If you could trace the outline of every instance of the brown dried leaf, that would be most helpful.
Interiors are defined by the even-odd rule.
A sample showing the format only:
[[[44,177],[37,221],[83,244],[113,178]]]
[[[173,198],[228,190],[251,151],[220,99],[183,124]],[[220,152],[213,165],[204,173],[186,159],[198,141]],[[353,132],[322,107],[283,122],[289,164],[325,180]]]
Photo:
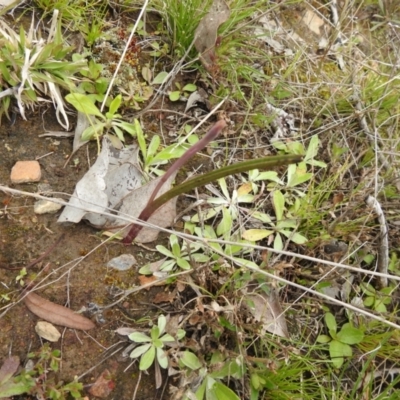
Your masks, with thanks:
[[[7,358],[6,358],[0,369],[0,385],[1,385],[6,382],[17,372],[20,362],[19,357],[17,356],[11,356]]]
[[[282,337],[289,338],[289,335],[285,318],[280,305],[278,296],[275,291],[271,289],[270,295],[264,293],[250,294],[244,295],[247,301],[251,312],[256,320],[262,323],[262,331],[271,333]]]
[[[206,69],[211,69],[215,61],[215,50],[214,50],[217,38],[218,27],[229,18],[230,12],[228,5],[226,4],[224,0],[214,0],[214,1],[210,8],[208,13],[202,18],[195,32],[195,41],[194,43],[195,47],[200,54],[200,60]]]
[[[176,290],[172,291],[174,292],[161,292],[157,293],[153,301],[154,304],[157,304],[167,302],[172,303],[174,300],[176,296]]]
[[[31,292],[24,298],[26,306],[32,313],[49,322],[74,329],[87,330],[94,328],[95,324],[87,318],[82,316],[63,306],[56,304],[45,299],[35,293]]]

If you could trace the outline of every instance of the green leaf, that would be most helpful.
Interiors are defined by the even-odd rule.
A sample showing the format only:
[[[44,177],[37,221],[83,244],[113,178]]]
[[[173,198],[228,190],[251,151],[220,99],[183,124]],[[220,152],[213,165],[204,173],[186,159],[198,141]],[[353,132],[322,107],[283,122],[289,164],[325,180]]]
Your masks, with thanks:
[[[378,300],[375,304],[374,309],[376,311],[382,313],[387,312],[387,309],[384,303],[383,302]]]
[[[331,330],[335,332],[337,331],[337,326],[335,318],[332,313],[326,313],[324,319],[325,317],[325,322],[329,330]]]
[[[134,136],[140,133],[143,135],[143,132],[140,123],[137,119],[135,119],[133,124],[125,122],[120,122],[120,126],[130,134],[133,136]]]
[[[113,115],[117,112],[120,106],[122,101],[122,97],[120,93],[119,95],[115,97],[115,98],[111,103],[109,109],[109,113],[111,113]]]
[[[108,81],[106,78],[100,77],[102,78],[98,78],[95,82],[95,86],[97,93],[101,94],[105,94],[107,90],[108,85]]]
[[[157,245],[156,248],[157,251],[166,256],[171,258],[175,258],[174,254],[162,245]]]
[[[318,148],[319,142],[318,135],[314,135],[311,139],[309,143],[309,144],[304,160],[306,162],[313,159],[317,154],[318,152]]]
[[[290,240],[297,244],[302,245],[300,244],[304,244],[309,240],[306,237],[296,232],[290,237]]]
[[[240,398],[229,388],[220,382],[216,381],[213,386],[211,391],[215,393],[216,399],[221,400],[240,400]]]
[[[363,340],[364,336],[363,332],[359,329],[352,326],[351,325],[350,323],[345,323],[347,324],[344,324],[341,330],[337,334],[337,340],[339,340],[343,343],[350,344],[348,345],[356,344],[360,343]]]
[[[82,137],[80,138],[84,141],[87,141],[92,139],[95,135],[101,135],[105,126],[105,123],[96,123],[96,121],[93,121],[94,125],[92,125],[87,128],[82,132]]]
[[[237,257],[234,257],[233,260],[239,262],[242,267],[242,265],[247,266],[249,266],[255,269],[259,269],[258,265],[252,261]]]
[[[242,235],[242,238],[250,241],[258,241],[263,239],[269,236],[275,232],[271,230],[261,229],[250,229],[245,231],[244,231]]]
[[[156,136],[153,136],[147,150],[147,155],[148,157],[152,157],[156,152],[158,149],[160,145],[160,136],[158,135],[154,135]]]
[[[267,214],[257,211],[255,211],[250,215],[254,218],[258,219],[263,222],[266,223],[270,223],[272,222],[271,217]]]
[[[207,379],[204,379],[200,386],[197,390],[195,394],[197,400],[203,400],[206,392],[207,383]]]
[[[177,258],[176,261],[177,265],[182,269],[186,270],[190,270],[191,268],[191,266],[189,262],[185,259],[181,258]]]
[[[184,86],[182,90],[188,92],[193,92],[197,90],[197,86],[193,84],[188,84]]]
[[[124,137],[123,132],[118,126],[113,126],[113,129],[120,141],[123,142],[125,141]]]
[[[143,275],[152,275],[153,273],[150,268],[150,264],[146,264],[146,265],[142,267],[139,269],[139,273]]]
[[[154,325],[151,330],[150,334],[151,338],[153,341],[159,338],[160,334],[160,330],[158,326]]]
[[[253,373],[252,375],[251,373],[250,379],[251,385],[252,385],[254,389],[259,390],[261,385],[260,384],[260,378],[258,374]]]
[[[155,358],[156,350],[154,346],[151,346],[147,352],[143,354],[140,361],[139,368],[142,371],[147,370],[153,363]]]
[[[267,172],[262,172],[259,174],[257,176],[253,181],[268,180],[281,184],[282,186],[284,183],[283,181],[278,178],[278,175],[276,171],[265,171]]]
[[[160,315],[158,318],[158,323],[157,323],[159,330],[159,336],[163,334],[166,326],[167,321],[165,316],[164,315]]]
[[[140,332],[134,332],[129,335],[128,336],[129,339],[137,343],[150,342],[151,340],[151,338],[147,335]]]
[[[228,209],[224,208],[222,210],[222,218],[216,229],[217,235],[222,235],[230,231],[232,227],[232,217]]]
[[[351,347],[347,344],[340,342],[336,340],[332,340],[329,347],[330,357],[333,359],[337,357],[351,357],[353,353]]]
[[[149,342],[148,344],[142,345],[137,347],[131,352],[130,357],[133,358],[137,358],[147,351],[151,346],[151,345]]]
[[[317,338],[317,342],[320,343],[325,344],[323,343],[328,343],[332,340],[330,336],[326,335],[319,335]]]
[[[88,115],[94,115],[99,117],[103,119],[105,119],[105,118],[100,111],[96,106],[90,99],[88,96],[82,94],[76,93],[70,93],[65,97],[66,101],[73,105],[77,110]]]
[[[196,370],[202,367],[202,365],[200,361],[197,356],[193,353],[189,351],[185,350],[183,353],[182,357],[180,359],[184,365],[192,370]]]
[[[168,260],[163,263],[160,268],[161,271],[165,271],[167,272],[172,270],[176,263],[175,259],[171,259],[173,260]]]
[[[142,66],[142,72],[141,70],[142,76],[146,82],[150,83],[152,77],[152,73],[149,67],[144,66],[143,68]]]
[[[281,191],[279,190],[274,190],[272,194],[272,199],[275,212],[277,221],[280,221],[283,217],[284,208],[285,200],[283,195]]]
[[[121,121],[117,122],[119,123],[113,122],[113,125],[117,125],[121,127],[124,131],[126,131],[132,136],[136,136],[137,133],[136,124],[134,125],[128,122]]]
[[[180,328],[179,328],[176,335],[177,335],[177,340],[179,340],[183,339],[186,335],[186,331]]]
[[[210,259],[210,257],[208,255],[200,253],[195,253],[191,255],[192,259],[197,262],[200,263],[208,262]]]
[[[176,235],[172,234],[170,237],[169,242],[170,240],[171,249],[172,253],[174,256],[176,258],[181,256],[181,250],[179,244],[178,239]]]
[[[275,237],[274,242],[273,248],[276,250],[283,250],[283,243],[281,235],[278,232]]]
[[[170,101],[174,102],[179,100],[180,96],[180,91],[173,91],[169,93],[169,97]]]
[[[168,75],[169,74],[165,71],[161,72],[154,78],[152,84],[160,84],[164,83]]]
[[[374,305],[375,301],[375,297],[370,296],[370,297],[365,298],[363,302],[365,307],[372,307]]]
[[[175,342],[175,338],[171,335],[166,333],[167,334],[165,334],[159,339],[164,343],[171,342]]]
[[[157,356],[157,360],[161,368],[166,369],[168,366],[168,359],[165,351],[161,348],[157,348],[156,350]]]
[[[7,398],[13,396],[22,395],[20,394],[28,393],[30,389],[34,386],[35,386],[35,382],[32,377],[31,380],[28,380],[15,383],[11,381],[4,383],[0,388],[0,398]]]
[[[289,239],[295,243],[300,245],[305,243],[309,240],[307,238],[298,233],[290,231],[284,230],[279,230],[279,232],[286,236]]]
[[[307,169],[306,164],[303,162],[297,166],[294,164],[289,165],[288,170],[288,185],[289,187],[293,187],[298,185],[307,181],[312,178],[312,173],[306,173]]]

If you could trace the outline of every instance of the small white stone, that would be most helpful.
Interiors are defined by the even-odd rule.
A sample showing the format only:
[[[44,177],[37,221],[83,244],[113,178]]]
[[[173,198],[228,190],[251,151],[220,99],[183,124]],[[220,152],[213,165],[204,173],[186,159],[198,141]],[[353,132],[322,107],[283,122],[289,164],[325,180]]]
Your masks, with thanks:
[[[55,327],[55,326],[50,323],[44,321],[40,321],[36,324],[35,329],[36,333],[41,337],[51,342],[57,342],[61,336],[60,332]]]
[[[112,259],[108,262],[107,267],[113,268],[122,271],[130,269],[131,267],[137,263],[137,262],[134,256],[130,254],[124,254],[120,256]]]
[[[34,212],[37,214],[54,213],[61,209],[63,205],[54,202],[50,200],[40,200],[34,203]],[[63,199],[59,198],[53,198],[60,201],[64,201]]]

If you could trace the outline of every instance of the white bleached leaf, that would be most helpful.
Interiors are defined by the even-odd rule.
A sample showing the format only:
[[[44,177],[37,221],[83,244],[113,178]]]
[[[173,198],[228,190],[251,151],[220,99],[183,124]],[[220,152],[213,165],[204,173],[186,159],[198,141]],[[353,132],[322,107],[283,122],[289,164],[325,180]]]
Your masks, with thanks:
[[[273,288],[268,296],[265,292],[244,295],[251,312],[256,320],[262,324],[262,329],[261,336],[266,332],[268,332],[282,337],[289,338],[289,335],[285,318],[282,312],[282,309],[280,305],[279,298],[275,291]]]

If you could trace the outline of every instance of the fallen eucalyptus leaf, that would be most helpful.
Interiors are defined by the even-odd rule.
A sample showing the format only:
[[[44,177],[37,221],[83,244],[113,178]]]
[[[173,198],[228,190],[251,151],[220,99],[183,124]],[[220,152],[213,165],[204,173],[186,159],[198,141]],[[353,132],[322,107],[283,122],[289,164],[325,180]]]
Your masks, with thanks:
[[[18,356],[11,356],[7,358],[6,358],[3,363],[0,369],[0,385],[2,385],[7,381],[17,372],[20,362],[20,360]]]
[[[285,318],[280,305],[279,298],[274,289],[271,289],[268,296],[265,292],[250,294],[246,294],[245,297],[248,306],[256,321],[261,322],[262,326],[261,336],[266,332],[268,332],[282,337],[289,338],[289,334]]]
[[[230,11],[228,6],[224,0],[214,0],[207,14],[201,20],[195,32],[195,39],[194,44],[196,49],[200,54],[200,60],[206,69],[210,69],[215,63],[215,47],[217,36],[219,26],[229,18]]]
[[[105,136],[102,143],[102,150],[95,163],[77,184],[73,195],[58,219],[58,222],[72,222],[77,223],[84,219],[88,220],[94,227],[101,229],[105,228],[115,232],[121,229],[121,221],[116,217],[106,216],[102,213],[114,211],[118,214],[137,218],[145,207],[155,188],[162,177],[156,179],[142,186],[142,173],[134,166],[139,164],[138,157],[138,145],[131,145],[119,150],[110,145],[108,140]],[[154,225],[165,228],[172,224],[176,215],[176,199],[172,199],[164,205],[152,215],[148,222]],[[137,241],[143,243],[156,240],[159,230],[146,227],[138,236]],[[175,177],[175,172],[165,183],[160,190],[159,195],[169,190]]]
[[[128,194],[134,189],[140,187],[141,183],[142,175],[139,170],[134,166],[138,164],[138,148],[136,145],[128,146],[121,150],[118,150],[109,145],[108,139],[104,137],[102,150],[95,163],[77,184],[74,193],[69,202],[59,217],[58,222],[72,222],[77,223],[83,218],[87,219],[93,226],[100,228],[109,223],[115,220],[101,215],[102,212],[112,209]]]
[[[49,322],[74,329],[87,330],[94,328],[95,324],[87,318],[74,312],[66,307],[56,304],[45,299],[35,293],[31,292],[23,299],[27,307],[32,313]]]

